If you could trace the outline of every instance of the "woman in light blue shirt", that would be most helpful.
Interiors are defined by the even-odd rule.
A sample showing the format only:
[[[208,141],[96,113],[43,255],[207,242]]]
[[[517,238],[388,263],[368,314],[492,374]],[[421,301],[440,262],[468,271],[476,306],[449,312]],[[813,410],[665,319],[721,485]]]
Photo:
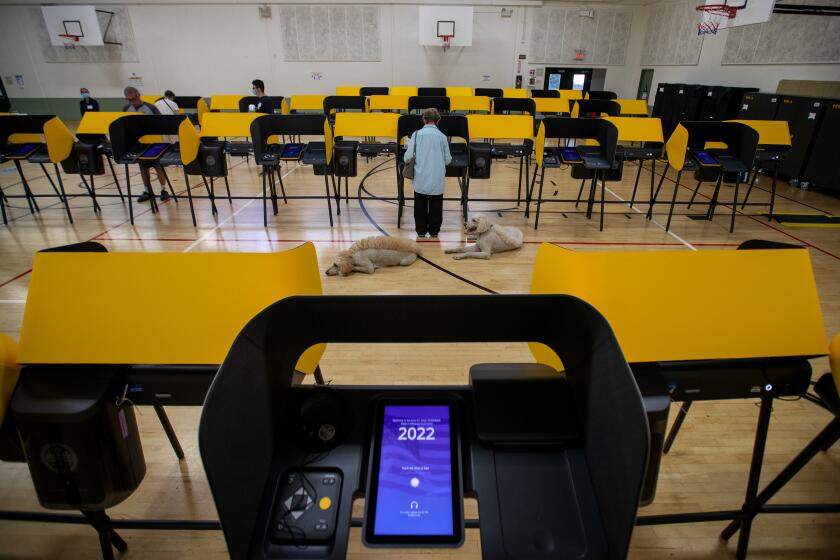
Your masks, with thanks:
[[[425,238],[427,233],[433,238],[437,238],[442,224],[442,210],[445,174],[445,167],[452,161],[447,138],[436,126],[440,119],[440,114],[436,109],[431,108],[424,111],[423,115],[424,127],[416,132],[410,137],[404,157],[406,163],[415,159],[413,186],[414,193],[414,209],[415,227],[418,238]]]

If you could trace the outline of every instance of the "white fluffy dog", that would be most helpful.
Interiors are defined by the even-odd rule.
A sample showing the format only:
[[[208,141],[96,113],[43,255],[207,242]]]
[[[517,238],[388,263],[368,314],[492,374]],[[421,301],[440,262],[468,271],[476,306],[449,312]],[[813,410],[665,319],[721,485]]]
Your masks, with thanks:
[[[338,253],[333,264],[325,273],[330,276],[340,275],[346,276],[354,272],[374,273],[377,268],[393,266],[408,266],[415,262],[421,252],[420,245],[410,240],[396,237],[376,236],[362,239],[352,244],[349,249]]]
[[[458,253],[453,257],[457,259],[471,258],[490,259],[492,254],[521,248],[523,243],[523,234],[519,229],[512,227],[492,224],[483,216],[470,218],[465,227],[467,234],[479,234],[475,244],[446,250],[445,253]]]

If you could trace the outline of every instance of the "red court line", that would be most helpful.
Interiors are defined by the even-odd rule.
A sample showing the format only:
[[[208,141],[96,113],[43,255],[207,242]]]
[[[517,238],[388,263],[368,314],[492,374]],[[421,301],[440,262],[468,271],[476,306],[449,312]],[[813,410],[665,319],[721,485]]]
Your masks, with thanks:
[[[538,244],[547,243],[561,245],[598,245],[621,246],[684,246],[684,244],[675,242],[611,242],[589,241],[523,241],[524,244]],[[308,242],[324,244],[350,244],[357,240],[327,240],[305,239],[237,239],[207,239],[203,242],[220,243],[232,242],[255,243],[263,242],[272,243],[301,243]],[[114,238],[109,237],[98,239],[104,241],[151,241],[174,242],[194,242],[196,239],[186,238],[156,238],[128,237]],[[738,243],[691,243],[697,246],[732,247],[738,247]],[[441,240],[421,240],[416,243],[441,243]]]
[[[836,259],[840,260],[840,256],[834,254],[828,251],[799,238],[772,225],[767,221],[758,219],[737,209],[737,203],[736,205],[736,213],[740,215],[751,219],[771,229],[789,237],[807,246],[815,249],[823,253]],[[656,171],[656,175],[663,177],[676,184],[675,180]],[[717,204],[731,211],[732,207],[720,201]],[[687,185],[679,184],[679,187],[684,188],[693,192],[693,189]],[[708,200],[712,198],[698,191],[697,194]],[[661,203],[666,205],[669,203]]]
[[[31,268],[27,270],[8,280],[0,284],[0,288],[1,288],[19,279],[28,274],[33,270]]]

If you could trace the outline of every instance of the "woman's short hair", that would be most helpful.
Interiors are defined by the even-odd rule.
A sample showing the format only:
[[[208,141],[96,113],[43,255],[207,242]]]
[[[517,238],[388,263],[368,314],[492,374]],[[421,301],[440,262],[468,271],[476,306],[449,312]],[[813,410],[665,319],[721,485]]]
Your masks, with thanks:
[[[434,123],[439,123],[441,116],[437,109],[433,108],[429,108],[424,111],[422,116],[424,121],[430,121]]]

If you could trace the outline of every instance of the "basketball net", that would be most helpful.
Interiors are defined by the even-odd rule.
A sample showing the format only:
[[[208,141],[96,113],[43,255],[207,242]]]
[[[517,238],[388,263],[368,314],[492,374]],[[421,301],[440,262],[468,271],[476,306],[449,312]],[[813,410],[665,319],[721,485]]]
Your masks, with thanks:
[[[76,48],[76,46],[80,39],[80,36],[67,34],[61,34],[59,35],[63,40],[65,49],[71,50]]]
[[[707,35],[716,35],[722,22],[736,17],[739,8],[723,4],[705,4],[696,6],[696,10],[701,13],[701,21],[697,24],[698,36]]]
[[[446,35],[441,35],[443,51],[445,51],[444,52],[448,50],[450,46],[450,42],[451,36]]]

